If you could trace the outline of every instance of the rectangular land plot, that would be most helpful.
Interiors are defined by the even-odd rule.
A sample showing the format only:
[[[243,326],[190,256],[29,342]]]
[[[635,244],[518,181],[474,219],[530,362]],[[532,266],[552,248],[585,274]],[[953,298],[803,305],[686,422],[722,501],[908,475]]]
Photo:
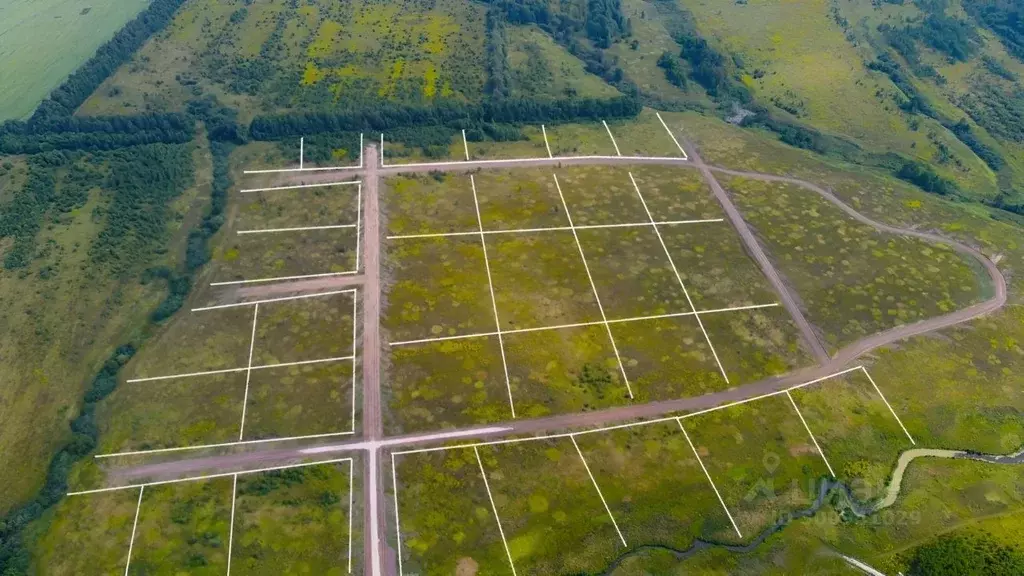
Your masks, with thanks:
[[[214,251],[213,259],[217,264],[218,274],[216,278],[218,282],[236,282],[275,278],[336,273],[356,273],[356,263],[357,229],[346,228],[245,235],[241,235],[228,239],[221,248]]]
[[[560,413],[575,413],[627,404],[629,400],[627,388],[622,379],[618,362],[604,325],[589,326],[503,335],[513,398],[518,417],[536,417]]]
[[[813,357],[804,349],[801,334],[784,307],[779,306],[769,308],[701,314],[701,319],[713,343],[720,360],[733,385],[757,381],[768,377],[785,373],[814,363]]]
[[[646,545],[660,545],[680,550],[690,547],[696,537],[733,529],[676,421],[671,421],[578,435],[576,439],[630,547]]]
[[[620,319],[679,312],[691,310],[689,304],[653,227],[644,227],[578,230],[578,235],[585,254],[605,312],[609,319]]]
[[[233,441],[238,438],[246,378],[246,374],[244,370],[238,372],[154,381],[122,384],[97,409],[96,417],[101,433],[101,452],[154,449]]]
[[[608,121],[609,127],[623,156],[683,157],[677,145],[652,110],[644,109],[639,116],[633,119]]]
[[[511,570],[475,452],[472,448],[395,456],[398,484],[398,509],[403,573],[436,576],[467,573],[488,574],[510,574]]]
[[[685,166],[667,166],[646,165],[633,167],[631,173],[655,221],[696,220],[725,218],[725,213],[699,171]],[[712,232],[713,228],[704,232]]]
[[[438,162],[465,161],[465,154],[461,132],[444,127],[437,127],[433,129],[426,129],[426,133],[411,135],[401,130],[390,131],[384,134],[383,158],[385,165],[395,165]]]
[[[395,419],[389,423],[395,433],[446,428],[508,420],[512,417],[498,337],[492,336],[394,347],[389,348],[388,370],[391,387],[389,392],[391,411]]]
[[[696,396],[726,389],[730,386],[723,379],[696,319],[692,316],[674,317],[612,324],[611,328],[634,393],[636,403]]]
[[[912,443],[862,370],[826,380],[792,391],[791,394],[839,479],[849,483],[858,499],[865,501],[884,496],[888,477],[901,451],[912,448]]]
[[[474,199],[470,179],[463,174],[437,173],[436,175],[420,174],[392,177],[385,180],[386,187],[382,195],[383,211],[386,216],[388,235],[455,233],[479,231]]]
[[[548,231],[544,232],[488,236],[486,240],[499,318],[502,324],[502,330],[539,327],[600,320],[600,312],[572,231]]]
[[[242,193],[234,228],[239,231],[247,231],[302,227],[348,225],[355,225],[357,218],[357,206],[359,198],[359,184],[344,184],[338,185]]]
[[[354,305],[356,296],[354,291],[327,296],[297,299],[260,304],[257,318],[252,361],[255,366],[354,356]]]
[[[236,494],[231,573],[241,575],[308,574],[338,576],[349,573],[349,554],[350,475],[351,461],[250,474],[239,475]]]
[[[819,477],[828,475],[828,469],[788,399],[783,394],[683,419],[682,423],[744,537],[749,539],[773,524],[784,514],[809,507],[817,495]],[[709,537],[733,541],[737,536],[733,530],[723,529]]]
[[[378,134],[370,134],[362,135],[356,131],[331,134],[315,134],[304,137],[304,167],[313,167],[359,166],[361,150],[361,136],[367,140],[372,138]],[[298,149],[294,154],[298,156]],[[295,146],[300,145],[296,141]]]
[[[708,310],[773,303],[779,300],[777,295],[754,261],[746,253],[741,241],[736,232],[728,223],[711,223],[707,224],[684,224],[659,226],[662,237],[697,310]]]
[[[479,449],[499,518],[502,524],[516,571],[521,574],[559,574],[592,573],[607,567],[608,563],[623,552],[623,545],[575,447],[569,438],[484,446]]]
[[[650,219],[629,178],[629,169],[625,167],[603,166],[582,166],[564,168],[558,171],[557,176],[573,222],[575,226],[645,223],[649,223]]]
[[[353,413],[354,392],[353,387],[353,360],[343,360],[331,362],[255,370],[250,377],[250,388],[246,413],[245,440],[339,433],[354,430]]]
[[[464,237],[438,238],[421,238],[394,240],[386,244],[386,277],[389,276],[387,298],[382,324],[390,341],[395,342],[461,334],[492,332],[496,330],[482,243],[478,234]]]
[[[564,124],[545,127],[548,142],[553,156],[558,157],[593,156],[616,156],[615,147],[603,124],[599,122],[586,124]]]
[[[569,226],[554,180],[551,168],[526,168],[503,171],[482,171],[474,176],[484,230],[515,230],[533,228]]]
[[[209,480],[178,483],[146,488],[143,494],[130,567],[128,574],[138,576],[191,574],[190,575],[223,575],[227,571],[230,513],[233,485],[233,478],[226,477]]]
[[[52,523],[35,546],[36,554],[36,563],[46,569],[46,574],[57,576],[78,576],[84,574],[94,574],[108,576],[123,576],[128,559],[128,551],[138,500],[139,490],[135,489],[76,496],[62,499],[55,508]]]
[[[485,136],[482,140],[472,141],[473,134],[467,129],[468,147],[471,160],[479,160],[508,159],[521,158],[547,158],[548,156],[542,131],[539,126],[522,126],[519,130],[523,139],[507,141],[495,141]]]
[[[253,310],[249,307],[236,307],[194,313],[180,314],[168,323],[167,327],[137,355],[128,364],[126,372],[130,378],[146,378],[222,369],[243,368],[247,366],[253,318]]]

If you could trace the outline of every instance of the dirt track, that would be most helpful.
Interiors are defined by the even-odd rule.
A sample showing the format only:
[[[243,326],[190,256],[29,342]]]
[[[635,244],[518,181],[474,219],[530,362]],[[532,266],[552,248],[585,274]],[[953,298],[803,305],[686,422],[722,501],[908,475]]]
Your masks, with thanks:
[[[377,150],[372,146],[367,148],[365,169],[345,171],[363,177],[366,194],[364,232],[363,319],[363,439],[331,444],[323,443],[212,456],[123,468],[111,474],[120,481],[176,478],[213,471],[235,471],[301,460],[305,449],[320,445],[322,454],[368,449],[375,457],[381,446],[373,440],[383,440],[391,447],[405,447],[425,442],[436,443],[428,434],[383,438],[379,380],[379,274],[378,179],[383,175],[436,171],[468,171],[484,168],[507,168],[531,166],[662,164],[701,169],[747,246],[776,288],[820,362],[818,366],[711,394],[584,413],[499,423],[508,429],[497,432],[479,427],[465,428],[466,432],[480,431],[480,436],[533,434],[605,425],[704,409],[776,391],[839,371],[871,350],[920,334],[943,329],[994,312],[1006,304],[1007,283],[995,264],[975,248],[934,234],[898,228],[874,221],[846,205],[829,191],[800,179],[707,166],[696,155],[694,163],[679,159],[604,158],[600,159],[531,159],[520,163],[469,162],[440,166],[389,166],[378,169]],[[796,303],[724,190],[719,186],[710,171],[761,180],[787,182],[813,190],[862,223],[888,233],[910,236],[946,245],[979,261],[989,276],[996,293],[985,302],[941,316],[870,335],[839,350],[833,358],[829,358]],[[393,553],[386,549],[380,500],[388,483],[379,479],[380,464],[374,456],[364,471],[364,490],[367,511],[376,510],[376,515],[366,514],[365,535],[366,569],[374,575],[393,571]],[[326,280],[235,289],[240,298],[325,289]],[[337,172],[295,176],[305,182],[337,180]]]

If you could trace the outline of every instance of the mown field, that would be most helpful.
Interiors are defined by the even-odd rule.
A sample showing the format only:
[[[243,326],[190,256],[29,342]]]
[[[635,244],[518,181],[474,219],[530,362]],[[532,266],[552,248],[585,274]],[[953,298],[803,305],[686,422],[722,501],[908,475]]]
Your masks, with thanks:
[[[95,0],[87,4],[62,0],[7,0],[0,11],[0,55],[5,64],[0,71],[0,122],[10,119],[17,119],[30,115],[42,99],[90,56],[119,29],[148,4],[147,0]]]

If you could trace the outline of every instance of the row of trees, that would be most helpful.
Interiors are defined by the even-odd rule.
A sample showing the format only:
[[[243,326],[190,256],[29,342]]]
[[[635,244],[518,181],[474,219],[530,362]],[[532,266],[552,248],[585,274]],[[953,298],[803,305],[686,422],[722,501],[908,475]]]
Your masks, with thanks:
[[[453,101],[444,101],[430,107],[392,104],[373,108],[333,113],[327,112],[301,113],[255,117],[250,126],[250,135],[257,140],[271,140],[320,133],[354,131],[389,131],[399,127],[459,125],[488,123],[509,124],[534,123],[563,123],[576,121],[636,117],[643,106],[635,97],[617,97],[606,99],[579,98],[540,101],[519,99],[509,99],[475,104]]]

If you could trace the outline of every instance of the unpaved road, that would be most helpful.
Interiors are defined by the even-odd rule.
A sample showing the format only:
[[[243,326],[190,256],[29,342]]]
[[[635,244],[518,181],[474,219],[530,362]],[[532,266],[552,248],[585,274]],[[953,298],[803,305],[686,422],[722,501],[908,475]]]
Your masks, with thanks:
[[[368,450],[363,489],[366,499],[366,520],[365,555],[367,571],[375,575],[394,572],[393,552],[386,548],[381,502],[387,483],[380,478],[379,449],[437,443],[437,437],[429,433],[383,438],[379,380],[379,324],[380,240],[378,198],[378,179],[384,175],[436,171],[468,171],[484,168],[506,168],[536,166],[659,164],[701,169],[708,178],[710,171],[760,180],[787,182],[815,191],[857,220],[881,231],[944,244],[979,261],[989,275],[995,294],[984,302],[945,315],[894,328],[866,337],[843,348],[830,358],[815,350],[821,364],[793,373],[694,398],[684,398],[584,413],[512,421],[493,425],[460,429],[460,437],[475,438],[534,434],[569,429],[576,430],[715,407],[730,402],[752,398],[837,372],[871,350],[920,334],[940,330],[994,312],[1006,304],[1007,283],[995,264],[975,248],[934,234],[894,227],[871,220],[819,186],[794,178],[708,166],[699,160],[623,158],[535,159],[514,163],[489,161],[460,163],[443,166],[390,166],[379,168],[376,147],[366,149],[366,167],[343,172],[363,177],[366,196],[364,235],[365,262],[363,309],[363,438],[339,443],[312,443],[288,448],[248,448],[252,451],[133,466],[111,472],[118,481],[172,479],[213,471],[236,471],[295,461],[308,457],[310,448],[317,447],[315,454],[361,450]],[[775,270],[726,193],[712,176],[707,179],[766,276]],[[780,278],[770,278],[776,287],[795,320],[804,317],[790,294]],[[337,180],[337,173],[302,174],[302,182]],[[820,345],[809,323],[800,328],[806,339]]]

